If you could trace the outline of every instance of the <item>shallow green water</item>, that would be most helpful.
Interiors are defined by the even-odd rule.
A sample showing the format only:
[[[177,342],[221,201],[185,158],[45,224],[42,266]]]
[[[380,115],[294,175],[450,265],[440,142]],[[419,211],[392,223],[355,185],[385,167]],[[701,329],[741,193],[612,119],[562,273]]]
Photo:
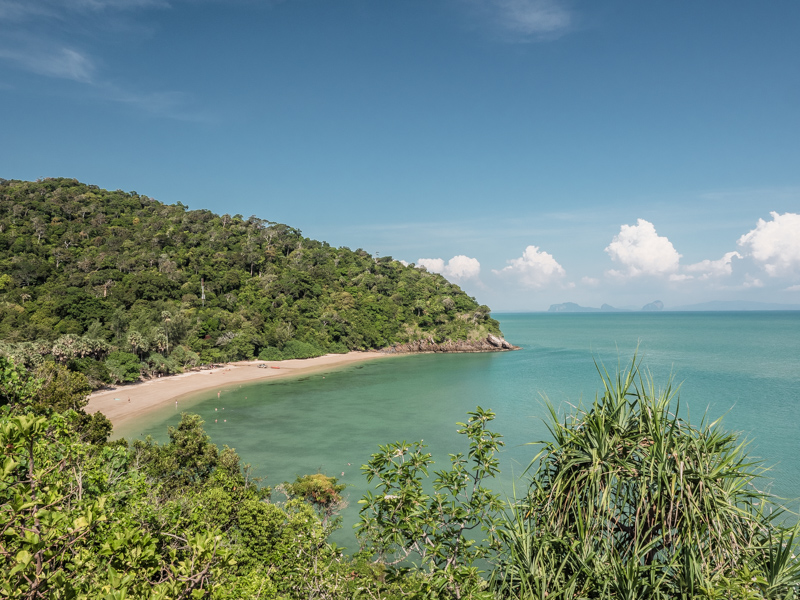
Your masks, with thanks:
[[[681,404],[694,423],[707,411],[714,418],[725,414],[724,425],[752,439],[751,453],[773,466],[773,492],[784,497],[800,497],[800,312],[724,313],[509,314],[498,316],[507,339],[523,347],[523,351],[491,354],[400,356],[300,378],[217,389],[180,403],[180,409],[200,413],[215,444],[232,446],[270,486],[319,469],[349,485],[350,505],[345,514],[345,526],[334,541],[352,547],[354,543],[350,528],[357,518],[357,501],[368,487],[358,469],[380,445],[397,440],[424,440],[440,466],[448,465],[447,453],[463,451],[455,426],[478,404],[497,413],[494,430],[503,433],[507,446],[502,455],[502,489],[510,491],[514,474],[522,471],[536,451],[525,443],[545,438],[543,395],[562,408],[594,397],[599,383],[593,357],[612,370],[619,360],[626,365],[636,349],[658,384],[666,381],[672,372],[681,383]],[[139,429],[117,432],[130,438],[148,434],[165,441],[167,426],[180,420],[173,406],[139,424]]]

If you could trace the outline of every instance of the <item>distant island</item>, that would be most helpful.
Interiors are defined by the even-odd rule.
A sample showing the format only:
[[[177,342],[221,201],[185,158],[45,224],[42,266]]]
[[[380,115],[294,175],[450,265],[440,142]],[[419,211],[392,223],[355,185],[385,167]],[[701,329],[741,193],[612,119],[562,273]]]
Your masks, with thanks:
[[[629,309],[616,308],[608,304],[604,304],[599,308],[581,306],[572,302],[565,302],[567,303],[554,304],[549,307],[548,312],[571,313],[608,312],[634,312]],[[640,311],[660,311],[664,309],[662,301],[656,300],[642,307]]]
[[[714,301],[666,308],[659,299],[643,306],[639,311],[652,312],[666,311],[671,312],[708,312],[717,311],[721,312],[742,311],[785,311],[800,310],[800,304],[786,304],[745,301]],[[547,312],[566,313],[626,312],[638,312],[631,309],[617,308],[605,303],[599,308],[581,306],[572,302],[551,305]]]

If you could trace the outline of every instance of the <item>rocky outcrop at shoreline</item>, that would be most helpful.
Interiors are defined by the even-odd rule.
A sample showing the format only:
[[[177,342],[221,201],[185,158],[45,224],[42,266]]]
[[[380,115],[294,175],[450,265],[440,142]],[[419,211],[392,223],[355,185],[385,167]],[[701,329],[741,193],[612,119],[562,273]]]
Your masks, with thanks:
[[[396,354],[409,353],[456,353],[479,352],[492,352],[516,350],[521,348],[511,344],[501,337],[489,334],[486,338],[475,340],[447,340],[438,344],[431,338],[426,338],[384,348],[379,351],[385,353]]]

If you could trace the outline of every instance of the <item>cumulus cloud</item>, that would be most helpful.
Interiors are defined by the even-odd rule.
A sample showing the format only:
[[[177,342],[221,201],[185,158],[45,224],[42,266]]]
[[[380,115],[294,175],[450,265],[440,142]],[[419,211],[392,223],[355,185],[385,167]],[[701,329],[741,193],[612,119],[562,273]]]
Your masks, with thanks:
[[[625,277],[634,277],[642,275],[657,275],[661,276],[675,274],[679,267],[679,262],[681,255],[677,252],[668,238],[658,235],[653,224],[643,219],[638,219],[636,225],[622,225],[620,231],[605,250],[613,260],[622,266],[622,270],[615,270],[609,271],[610,275]]]
[[[530,245],[526,248],[521,257],[509,260],[509,266],[498,271],[494,269],[494,273],[504,276],[514,276],[524,287],[539,288],[553,284],[561,280],[565,275],[565,270],[554,258],[551,254],[540,250],[537,246]]]
[[[772,222],[759,219],[755,228],[738,239],[738,244],[746,254],[762,265],[767,274],[774,277],[794,274],[800,271],[800,214],[788,213],[781,215],[776,212],[771,212]]]
[[[417,266],[422,267],[431,272],[439,273],[441,274],[443,272],[445,264],[444,260],[440,258],[421,258],[416,261]]]
[[[464,255],[456,255],[450,259],[446,264],[442,258],[420,258],[416,264],[425,268],[429,271],[441,274],[446,278],[460,281],[464,280],[477,278],[480,273],[480,264],[478,260]]]
[[[741,259],[744,257],[737,251],[733,251],[725,254],[719,260],[705,260],[685,267],[685,270],[691,273],[698,273],[697,278],[702,280],[732,275],[732,262],[734,258]]]
[[[753,288],[761,288],[765,286],[765,285],[759,278],[755,278],[748,274],[745,276],[745,280],[742,286],[744,289]]]

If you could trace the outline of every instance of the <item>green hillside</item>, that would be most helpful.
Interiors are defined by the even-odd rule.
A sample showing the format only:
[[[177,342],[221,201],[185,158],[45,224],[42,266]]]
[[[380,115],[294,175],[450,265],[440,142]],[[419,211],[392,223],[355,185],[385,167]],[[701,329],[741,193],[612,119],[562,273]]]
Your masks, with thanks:
[[[426,338],[435,341],[484,339],[488,333],[499,333],[498,323],[488,315],[490,311],[442,276],[358,249],[340,248],[304,237],[298,229],[258,218],[191,210],[180,203],[170,206],[135,192],[109,191],[71,179],[47,179],[35,182],[0,180],[0,338],[5,353],[30,364],[50,354],[96,381],[131,379],[137,367],[145,374],[174,372],[192,364],[257,358],[272,359],[309,357],[331,352],[374,349]]]

